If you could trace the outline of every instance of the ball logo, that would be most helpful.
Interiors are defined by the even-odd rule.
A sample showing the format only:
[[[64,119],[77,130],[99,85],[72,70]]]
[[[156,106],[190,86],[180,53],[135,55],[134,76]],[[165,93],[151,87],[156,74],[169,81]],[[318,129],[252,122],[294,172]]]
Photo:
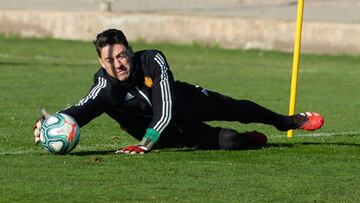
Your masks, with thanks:
[[[63,128],[59,128],[58,130],[57,128],[57,133],[60,134],[61,134],[65,133],[65,129]]]
[[[75,130],[76,124],[67,122],[68,121],[64,120],[65,123],[70,124],[72,128],[71,127],[71,131],[68,137],[68,141],[70,142],[73,141],[74,137]]]

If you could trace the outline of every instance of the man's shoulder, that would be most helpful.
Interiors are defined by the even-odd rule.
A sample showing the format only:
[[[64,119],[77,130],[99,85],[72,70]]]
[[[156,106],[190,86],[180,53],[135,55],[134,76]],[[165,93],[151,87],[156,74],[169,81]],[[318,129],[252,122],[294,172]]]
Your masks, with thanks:
[[[94,74],[93,79],[94,84],[96,87],[96,83],[98,85],[104,86],[105,88],[108,78],[106,76],[105,72],[103,68],[101,68]]]
[[[105,69],[101,67],[94,75],[94,84],[104,83],[103,86],[109,88],[114,85],[118,85],[119,81],[111,77],[107,74]]]
[[[99,70],[94,74],[93,79],[93,86],[97,88],[99,91],[103,92],[105,90],[110,88],[111,85],[112,87],[112,82],[110,78],[106,73],[105,69],[103,68],[99,68]]]
[[[95,73],[94,75],[94,79],[98,78],[99,77],[106,77],[105,71],[104,68],[100,67]]]
[[[159,54],[162,55],[163,55],[162,51],[161,50],[153,49],[147,49],[149,50],[144,50],[138,51],[134,53],[135,58],[138,58],[143,60],[154,59],[155,56]]]
[[[165,64],[167,64],[167,61],[162,51],[155,49],[151,49],[153,50],[144,50],[136,52],[135,53],[134,62],[135,66],[139,67],[145,72],[143,73],[150,72],[151,72],[155,70],[155,67],[161,66],[161,67]],[[166,65],[167,67],[169,66],[167,65]]]
[[[94,75],[94,81],[90,94],[95,95],[95,94],[101,98],[108,101],[110,98],[110,100],[114,97],[114,93],[116,93],[116,95],[123,95],[123,93],[127,91],[127,90],[120,85],[120,82],[115,79],[110,77],[103,68],[100,68]]]

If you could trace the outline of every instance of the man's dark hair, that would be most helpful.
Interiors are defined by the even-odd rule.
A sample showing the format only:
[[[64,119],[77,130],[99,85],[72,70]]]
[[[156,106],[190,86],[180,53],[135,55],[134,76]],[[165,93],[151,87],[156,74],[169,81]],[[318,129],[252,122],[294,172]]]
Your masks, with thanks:
[[[96,40],[93,41],[94,44],[99,57],[101,58],[101,49],[106,46],[108,45],[119,44],[123,44],[126,48],[130,49],[128,42],[125,36],[121,30],[113,29],[109,29],[102,32],[97,35]]]

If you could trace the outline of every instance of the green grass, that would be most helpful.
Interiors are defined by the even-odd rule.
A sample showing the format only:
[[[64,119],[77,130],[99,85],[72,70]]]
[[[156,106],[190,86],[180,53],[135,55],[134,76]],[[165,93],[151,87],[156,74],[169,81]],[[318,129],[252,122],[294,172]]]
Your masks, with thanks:
[[[94,73],[99,67],[95,51],[90,42],[68,41],[45,39],[23,39],[0,36],[0,202],[271,202],[360,202],[360,196],[360,118],[359,114],[360,104],[360,56],[350,56],[302,55],[299,80],[297,111],[313,110],[323,113],[326,125],[316,133],[296,132],[294,138],[288,139],[284,133],[276,131],[273,127],[256,124],[247,125],[217,121],[210,124],[235,128],[240,131],[257,130],[269,134],[269,145],[261,150],[227,151],[197,151],[185,149],[174,149],[156,150],[148,154],[138,156],[116,155],[112,152],[119,147],[134,143],[133,139],[120,130],[116,123],[105,115],[100,117],[81,129],[82,136],[78,147],[70,154],[63,156],[52,155],[33,144],[32,126],[38,115],[38,110],[42,105],[52,112],[65,108],[87,95]],[[291,71],[292,55],[288,53],[257,51],[227,50],[197,46],[188,46],[160,44],[133,43],[133,49],[157,48],[163,50],[167,57],[176,79],[200,85],[236,98],[250,99],[281,113],[287,114]]]

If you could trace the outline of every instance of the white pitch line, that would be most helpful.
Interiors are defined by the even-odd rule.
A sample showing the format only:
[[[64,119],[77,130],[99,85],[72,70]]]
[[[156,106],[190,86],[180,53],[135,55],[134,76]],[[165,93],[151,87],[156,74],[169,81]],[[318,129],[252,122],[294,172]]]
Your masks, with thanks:
[[[30,57],[22,55],[17,55],[0,52],[0,58],[6,58],[27,59],[31,59],[47,61],[60,62],[67,62],[68,60],[67,58],[63,58],[55,57],[44,55],[35,55],[34,57]],[[93,59],[92,60],[84,59],[77,59],[76,62],[78,62],[88,64],[97,64],[97,61]],[[82,65],[84,64],[80,64],[78,65]]]
[[[9,150],[0,149],[0,155],[13,155],[30,154],[38,154],[43,152],[47,153],[45,149],[41,149],[41,146],[39,146],[39,149],[27,149],[17,148]],[[76,150],[77,149],[83,151],[93,151],[98,150],[113,149],[115,153],[115,151],[120,147],[117,145],[103,144],[105,145],[87,146],[77,146]],[[73,151],[76,152],[78,151]]]
[[[32,154],[40,152],[38,150],[30,149],[25,150],[21,149],[13,149],[11,150],[0,150],[0,155],[12,155],[27,154]]]
[[[360,132],[352,131],[354,132],[342,132],[324,133],[318,133],[300,134],[296,133],[295,132],[294,137],[325,137],[338,136],[342,136],[342,135],[346,136],[359,135],[360,137]],[[285,132],[283,135],[275,134],[277,135],[271,135],[268,137],[273,138],[279,138],[286,137],[286,136]]]

